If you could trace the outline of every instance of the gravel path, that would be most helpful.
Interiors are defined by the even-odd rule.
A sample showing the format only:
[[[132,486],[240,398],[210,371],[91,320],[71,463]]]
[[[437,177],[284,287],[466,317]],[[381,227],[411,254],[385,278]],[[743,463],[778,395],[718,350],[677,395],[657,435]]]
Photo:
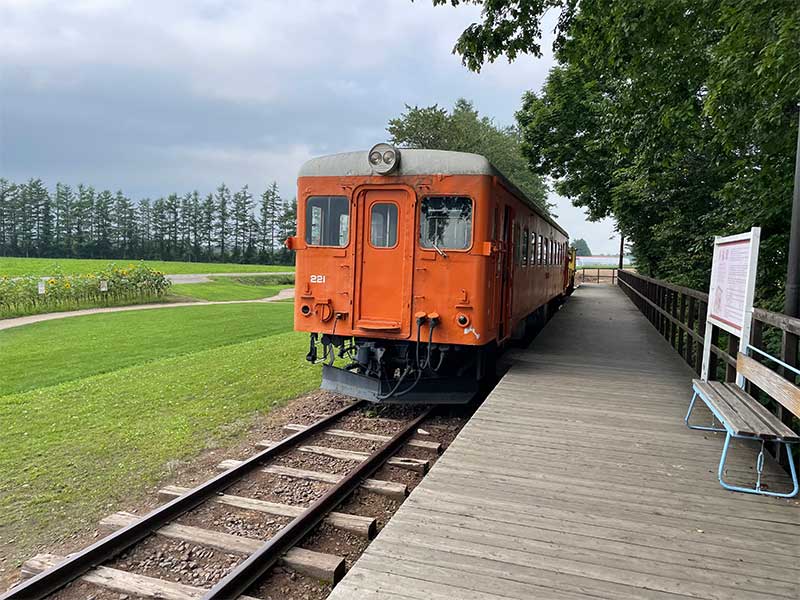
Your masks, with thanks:
[[[93,314],[158,309],[186,307],[191,306],[260,303],[267,303],[294,298],[294,288],[287,288],[268,298],[253,300],[181,302],[169,303],[159,303],[114,307],[97,308],[41,314],[0,320],[0,330],[8,329],[34,323]]]

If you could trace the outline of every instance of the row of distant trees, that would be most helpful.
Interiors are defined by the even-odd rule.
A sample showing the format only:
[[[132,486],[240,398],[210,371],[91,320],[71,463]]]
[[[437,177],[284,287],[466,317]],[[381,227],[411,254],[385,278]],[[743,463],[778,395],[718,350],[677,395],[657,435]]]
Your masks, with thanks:
[[[0,178],[0,256],[59,257],[170,260],[291,264],[294,256],[283,247],[283,241],[296,231],[296,200],[289,201],[281,197],[276,183],[272,183],[259,197],[254,197],[246,185],[234,193],[223,183],[212,193],[202,196],[196,191],[181,195],[173,194],[155,199],[131,200],[123,192],[99,191],[88,185],[69,186],[58,182],[51,192],[38,178],[19,184]]]

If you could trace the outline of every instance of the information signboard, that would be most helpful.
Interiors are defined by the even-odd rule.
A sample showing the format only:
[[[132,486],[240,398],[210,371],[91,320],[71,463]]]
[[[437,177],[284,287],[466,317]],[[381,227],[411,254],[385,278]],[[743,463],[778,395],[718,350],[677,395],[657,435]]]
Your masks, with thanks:
[[[701,376],[704,381],[708,379],[712,326],[716,326],[740,338],[740,351],[745,352],[750,335],[760,236],[760,228],[755,227],[749,232],[732,236],[715,238],[713,254],[702,371]]]

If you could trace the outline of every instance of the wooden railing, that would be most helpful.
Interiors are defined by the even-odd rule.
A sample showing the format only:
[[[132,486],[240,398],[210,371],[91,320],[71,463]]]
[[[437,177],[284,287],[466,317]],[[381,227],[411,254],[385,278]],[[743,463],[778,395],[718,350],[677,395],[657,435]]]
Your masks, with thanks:
[[[694,370],[700,374],[708,304],[708,294],[648,277],[626,270],[620,270],[617,278],[619,286],[654,326]],[[756,308],[753,315],[750,345],[779,358],[788,365],[798,368],[798,341],[800,337],[800,319]],[[709,378],[734,382],[736,375],[736,356],[739,345],[738,337],[713,327]],[[749,392],[760,399],[789,426],[797,428],[798,424],[792,414],[751,386]],[[773,368],[796,385],[798,379],[787,369],[782,369],[766,362],[767,366]],[[753,357],[762,362],[760,356]]]
[[[616,283],[617,273],[618,269],[612,268],[597,268],[577,267],[575,275],[575,284],[586,283],[609,283],[613,285]]]

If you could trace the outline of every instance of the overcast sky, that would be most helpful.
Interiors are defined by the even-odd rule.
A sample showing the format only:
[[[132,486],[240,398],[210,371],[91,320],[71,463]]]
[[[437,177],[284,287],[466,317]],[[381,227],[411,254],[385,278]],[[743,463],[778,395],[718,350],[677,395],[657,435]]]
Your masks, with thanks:
[[[502,124],[512,124],[524,90],[540,88],[553,62],[549,52],[541,60],[526,56],[509,65],[504,61],[486,67],[480,75],[469,72],[450,51],[459,33],[480,15],[474,6],[433,8],[428,0],[317,1],[291,0],[176,0],[171,2],[107,0],[0,0],[0,176],[16,181],[40,176],[50,188],[58,181],[75,184],[85,182],[100,188],[121,189],[134,199],[197,189],[206,194],[223,180],[233,189],[247,183],[256,193],[276,179],[284,196],[294,196],[296,173],[301,163],[311,156],[368,147],[386,138],[386,121],[402,112],[405,104],[451,106],[459,96],[472,100],[479,111]],[[590,223],[567,200],[556,198],[559,221],[574,237],[585,237],[594,253],[613,252],[617,246],[610,223]]]

